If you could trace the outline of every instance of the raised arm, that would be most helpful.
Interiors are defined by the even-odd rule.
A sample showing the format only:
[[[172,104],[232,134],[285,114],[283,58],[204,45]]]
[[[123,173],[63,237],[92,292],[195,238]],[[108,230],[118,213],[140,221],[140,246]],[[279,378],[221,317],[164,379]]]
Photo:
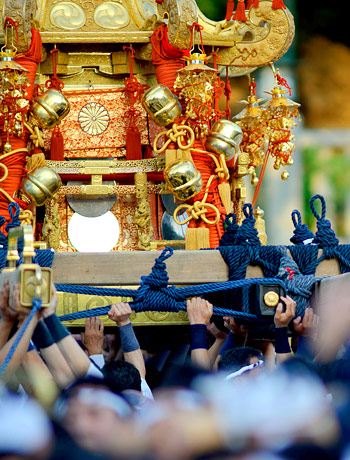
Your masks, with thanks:
[[[0,291],[0,349],[5,345],[9,337],[12,327],[13,327],[18,316],[18,312],[9,307],[9,282],[10,281],[6,280],[3,285]]]
[[[146,370],[143,355],[133,329],[130,319],[132,311],[129,304],[121,302],[112,305],[108,315],[110,319],[116,322],[120,335],[121,343],[124,354],[124,359],[135,366],[138,370],[142,379],[145,379],[146,374]]]
[[[12,338],[4,344],[0,351],[0,364],[5,365],[4,360],[8,357],[8,353],[13,350],[13,353],[10,360],[7,364],[4,370],[4,376],[15,371],[21,363],[28,349],[33,332],[39,320],[42,313],[37,311],[30,319],[29,316],[31,313],[31,309],[22,307],[20,303],[20,285],[16,284],[10,292],[8,303],[8,312],[21,312],[19,319],[19,328]]]
[[[53,299],[54,299],[50,307],[44,311],[44,321],[47,328],[51,335],[54,342],[63,356],[73,375],[76,378],[84,376],[88,373],[90,366],[92,365],[90,359],[72,336],[66,327],[62,324],[60,320],[56,315],[56,311],[58,300],[56,291],[54,288]],[[53,348],[51,352],[56,353]]]
[[[193,364],[207,369],[211,369],[210,359],[208,351],[207,334],[207,326],[213,313],[213,305],[207,301],[198,297],[187,300],[187,311],[190,324],[191,333],[191,359]]]
[[[285,309],[284,311],[282,303],[278,303],[274,317],[275,331],[275,345],[276,359],[277,365],[288,359],[292,356],[291,350],[288,337],[288,329],[289,323],[294,319],[296,307],[296,303],[291,297],[287,296],[285,297],[281,297],[285,304]]]

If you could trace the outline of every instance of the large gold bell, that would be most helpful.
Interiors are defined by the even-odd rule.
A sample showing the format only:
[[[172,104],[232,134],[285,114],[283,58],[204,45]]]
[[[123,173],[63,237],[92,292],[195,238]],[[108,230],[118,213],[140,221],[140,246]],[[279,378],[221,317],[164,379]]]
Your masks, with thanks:
[[[30,113],[38,123],[40,127],[46,129],[50,129],[54,127],[59,124],[64,117],[69,113],[70,109],[70,104],[67,98],[59,91],[55,89],[50,89],[39,97],[36,98],[31,108]]]
[[[176,198],[184,202],[200,192],[202,188],[202,181],[200,172],[195,167],[191,161],[182,159],[178,159],[166,167],[164,171],[164,176],[170,190]]]
[[[224,154],[227,161],[231,160],[239,151],[239,146],[242,140],[243,134],[241,128],[235,123],[231,121],[223,119],[216,122],[213,127],[206,140],[206,149],[214,153],[220,154]]]
[[[161,126],[167,126],[177,120],[181,116],[182,108],[177,96],[173,94],[167,86],[160,84],[152,87],[142,96],[142,104],[144,108],[154,122]]]
[[[43,167],[38,169],[32,173],[28,173],[22,184],[22,188],[25,193],[31,200],[36,206],[42,206],[47,200],[52,198],[62,184],[60,176],[52,169],[48,167]]]

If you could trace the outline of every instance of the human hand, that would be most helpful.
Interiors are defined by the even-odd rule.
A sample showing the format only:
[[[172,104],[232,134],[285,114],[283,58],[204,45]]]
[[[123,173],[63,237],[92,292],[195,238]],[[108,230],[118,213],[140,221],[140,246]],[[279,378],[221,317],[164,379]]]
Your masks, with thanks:
[[[91,318],[86,318],[85,331],[81,333],[81,339],[83,344],[87,350],[89,356],[97,354],[102,354],[104,337],[104,322],[100,321],[98,317]]]
[[[4,322],[12,324],[18,316],[18,312],[9,306],[10,289],[9,288],[9,279],[5,280],[0,291],[0,318],[2,318]]]
[[[208,325],[211,317],[213,314],[213,305],[207,301],[203,299],[198,297],[194,297],[194,298],[187,300],[186,307],[187,305],[187,311],[188,317],[190,324],[203,324]]]
[[[276,327],[288,327],[290,321],[294,318],[295,314],[296,307],[296,303],[292,298],[288,296],[284,297],[280,296],[281,300],[283,300],[286,306],[285,311],[283,311],[283,306],[281,302],[278,304],[274,317],[274,323]]]
[[[238,325],[233,317],[224,317],[224,326],[232,332],[233,334],[242,336],[246,336],[248,332],[248,330],[246,326],[242,325]]]
[[[312,308],[305,308],[305,313],[303,319],[299,316],[293,321],[293,325],[295,332],[301,336],[308,337],[312,337],[310,338],[316,339],[320,324],[320,317],[314,313]]]
[[[52,289],[51,302],[49,306],[50,307],[43,308],[43,316],[46,317],[51,316],[51,315],[56,313],[57,308],[58,304],[58,298],[57,291],[54,284],[53,284],[51,288]]]
[[[128,303],[120,302],[121,303],[116,303],[112,305],[110,311],[109,309],[108,315],[111,320],[115,321],[118,327],[126,325],[126,324],[130,323],[130,317],[132,313],[131,307]]]
[[[226,334],[225,332],[220,330],[213,322],[209,322],[211,323],[207,324],[207,329],[210,334],[217,339],[221,340],[225,340],[227,336],[227,332]]]

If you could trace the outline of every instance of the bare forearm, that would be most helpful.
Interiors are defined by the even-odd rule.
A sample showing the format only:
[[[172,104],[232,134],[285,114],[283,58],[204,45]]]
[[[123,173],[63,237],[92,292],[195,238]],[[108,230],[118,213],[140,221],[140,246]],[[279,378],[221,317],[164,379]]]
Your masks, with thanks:
[[[30,321],[28,325],[26,325],[26,320],[17,331],[15,335],[4,345],[0,352],[0,363],[2,363],[8,354],[14,344],[18,338],[18,336],[23,333],[23,336],[21,338],[15,349],[10,361],[7,367],[6,372],[13,371],[21,364],[22,360],[28,349],[29,343],[32,336],[34,330],[38,322],[38,313],[36,313]],[[23,327],[26,327],[25,331],[23,332]]]
[[[146,370],[143,355],[141,349],[139,348],[140,349],[130,352],[124,353],[124,360],[134,365],[138,370],[140,374],[141,378],[145,379],[146,374]]]
[[[13,326],[14,322],[8,321],[4,320],[6,319],[1,318],[0,321],[0,349],[5,345],[9,337],[11,330]]]
[[[65,360],[74,376],[78,378],[84,376],[87,372],[91,364],[90,360],[82,349],[73,337],[70,335],[57,342],[57,345]]]
[[[46,363],[48,368],[54,379],[58,387],[64,388],[72,382],[74,381],[75,377],[70,367],[61,352],[56,343],[46,348],[41,349],[41,353]]]
[[[209,349],[208,351],[210,363],[210,367],[213,368],[214,365],[218,356],[220,350],[222,346],[225,341],[225,339],[219,339],[217,338],[213,344]]]

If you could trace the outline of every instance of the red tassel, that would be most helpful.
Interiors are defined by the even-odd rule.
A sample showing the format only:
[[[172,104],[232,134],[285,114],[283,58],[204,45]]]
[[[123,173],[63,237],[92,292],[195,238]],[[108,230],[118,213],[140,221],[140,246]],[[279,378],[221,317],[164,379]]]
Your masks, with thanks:
[[[227,2],[227,6],[225,19],[229,21],[230,20],[231,20],[234,10],[234,0],[228,0]]]
[[[245,14],[245,5],[244,0],[238,0],[238,2],[235,14],[234,13],[233,19],[238,21],[245,22],[247,21],[247,18]]]
[[[276,10],[279,9],[286,9],[286,5],[285,7],[283,0],[273,0],[272,3],[272,9]]]
[[[135,126],[131,126],[127,129],[126,138],[126,160],[141,160],[142,158],[141,141],[141,136],[139,131],[137,127]]]
[[[251,7],[258,9],[256,8],[259,8],[259,0],[247,0],[247,7],[248,11]]]
[[[143,154],[144,159],[147,159],[154,158],[153,150],[151,146],[149,145],[148,144],[145,148],[144,155]]]
[[[54,128],[53,133],[51,138],[50,159],[50,160],[55,161],[63,161],[64,159],[64,140],[62,134],[58,125]]]

